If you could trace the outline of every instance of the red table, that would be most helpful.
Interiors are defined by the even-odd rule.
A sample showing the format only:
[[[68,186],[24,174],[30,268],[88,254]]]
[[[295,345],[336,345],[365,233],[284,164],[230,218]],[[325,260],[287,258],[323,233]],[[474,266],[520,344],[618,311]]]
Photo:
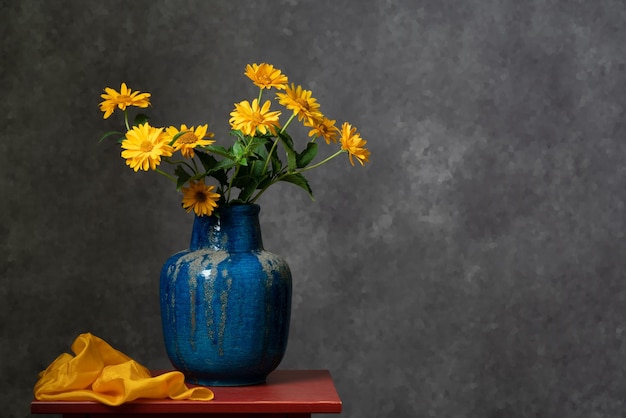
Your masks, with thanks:
[[[114,407],[90,401],[31,401],[31,412],[35,414],[63,414],[63,418],[108,418],[112,417],[125,418],[136,418],[142,416],[149,418],[161,418],[179,416],[185,418],[242,418],[246,417],[281,418],[308,418],[314,413],[341,413],[342,405],[329,372],[325,370],[277,370],[270,374],[265,384],[235,387],[210,387],[216,396],[213,401],[138,400]]]

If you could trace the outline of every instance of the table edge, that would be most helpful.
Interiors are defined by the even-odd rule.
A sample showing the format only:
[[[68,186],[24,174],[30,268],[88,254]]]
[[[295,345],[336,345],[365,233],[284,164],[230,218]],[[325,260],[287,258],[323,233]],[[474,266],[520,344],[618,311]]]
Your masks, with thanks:
[[[125,413],[138,413],[147,405],[159,405],[159,413],[173,413],[177,412],[192,413],[262,413],[273,412],[296,413],[341,413],[343,404],[337,393],[332,377],[328,370],[277,370],[278,376],[298,372],[311,375],[327,375],[330,382],[330,387],[332,394],[331,399],[316,401],[286,401],[282,402],[257,400],[246,402],[216,399],[209,401],[158,399],[140,399],[117,406],[110,406],[94,401],[48,401],[32,400],[30,407],[31,413],[38,414],[98,413],[102,414]],[[216,392],[223,388],[218,387],[208,387]]]

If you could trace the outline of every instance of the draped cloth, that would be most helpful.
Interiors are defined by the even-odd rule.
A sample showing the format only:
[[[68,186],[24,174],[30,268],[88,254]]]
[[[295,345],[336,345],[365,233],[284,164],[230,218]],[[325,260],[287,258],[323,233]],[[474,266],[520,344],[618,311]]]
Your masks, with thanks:
[[[139,398],[156,399],[164,399],[169,398],[178,400],[185,399],[210,401],[214,396],[212,391],[205,387],[188,388],[185,384],[183,374],[177,371],[169,372],[153,377],[147,368],[111,346],[101,338],[85,332],[77,337],[71,347],[75,356],[65,352],[59,356],[43,371],[39,375],[39,379],[34,388],[35,399],[43,401],[96,401],[107,405],[116,406]]]

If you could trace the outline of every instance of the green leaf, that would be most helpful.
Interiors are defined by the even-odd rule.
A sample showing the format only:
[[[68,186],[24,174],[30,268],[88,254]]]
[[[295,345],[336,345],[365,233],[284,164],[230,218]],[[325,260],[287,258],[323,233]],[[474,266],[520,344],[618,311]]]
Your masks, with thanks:
[[[229,181],[225,172],[237,164],[230,159],[226,159],[219,161],[214,157],[207,153],[196,150],[195,154],[197,155],[201,162],[203,166],[206,173],[205,174],[210,176],[214,178],[222,185],[226,185]]]
[[[258,147],[253,150],[253,155],[258,159],[265,161],[268,157],[269,153],[265,146],[261,146],[263,147]]]
[[[206,178],[206,173],[199,173],[189,178],[189,181],[196,181],[204,178],[205,176]]]
[[[249,182],[242,188],[240,193],[238,197],[238,199],[244,201],[244,202],[249,200],[252,195],[257,188],[258,182],[251,178]]]
[[[245,141],[245,135],[239,130],[231,130],[230,133],[230,135],[237,137],[239,140],[244,141]]]
[[[220,184],[220,185],[225,186],[228,184],[228,178],[226,174],[226,171],[222,170],[213,170],[210,174],[210,176],[217,180]]]
[[[242,166],[240,165],[236,171],[236,175],[233,175],[232,182],[232,186],[242,189],[248,184],[249,180],[249,168],[246,166]]]
[[[244,155],[244,150],[245,152],[244,146],[240,143],[242,142],[238,141],[234,143],[232,148],[234,157],[235,157],[235,160],[239,161]]]
[[[297,157],[297,154],[293,148],[293,142],[287,133],[279,133],[279,137],[286,151],[287,155],[288,168],[288,172],[293,172],[297,167],[296,161]]]
[[[191,174],[187,173],[183,167],[182,165],[177,165],[176,170],[175,168],[174,174],[178,177],[176,186],[177,190],[181,190],[180,189],[188,180],[192,178]]]
[[[209,174],[219,170],[228,170],[233,167],[236,166],[236,162],[232,160],[222,160],[217,163],[212,169],[208,170]]]
[[[148,115],[142,113],[138,113],[135,117],[133,121],[133,126],[138,126],[149,122],[150,118]]]
[[[206,172],[210,170],[218,164],[218,160],[210,154],[196,150],[195,154],[197,155],[201,162]]]
[[[278,132],[278,136],[285,142],[288,143],[289,148],[294,149],[293,140],[290,135],[286,132]]]
[[[252,153],[257,155],[262,158],[265,158],[267,155],[269,150],[267,144],[269,143],[271,149],[272,142],[265,137],[256,137],[251,140],[249,145],[249,149]]]
[[[251,165],[250,170],[251,173],[254,177],[259,178],[261,177],[263,173],[262,174],[264,163],[264,161],[256,160],[254,161],[253,161]]]
[[[297,185],[306,191],[314,202],[312,191],[306,179],[302,174],[298,173],[293,173],[295,174],[290,174],[286,175],[279,180],[287,182]]]
[[[236,161],[237,159],[229,150],[221,146],[215,145],[210,145],[203,148],[215,154],[231,160]]]
[[[279,157],[277,155],[273,154],[271,157],[271,161],[272,169],[273,173],[277,173],[281,171],[283,166],[283,164]]]
[[[293,172],[297,168],[297,164],[296,162],[297,156],[295,152],[287,150],[288,168],[288,172]]]
[[[296,163],[298,168],[303,168],[307,166],[315,157],[317,155],[318,147],[317,143],[309,142],[305,150],[301,153],[297,155]]]
[[[168,145],[172,146],[177,140],[180,137],[190,131],[181,131],[174,135],[174,136],[171,141],[170,141]]]
[[[258,183],[257,188],[258,189],[263,189],[269,187],[273,182],[274,181],[272,177],[268,176],[266,176]]]

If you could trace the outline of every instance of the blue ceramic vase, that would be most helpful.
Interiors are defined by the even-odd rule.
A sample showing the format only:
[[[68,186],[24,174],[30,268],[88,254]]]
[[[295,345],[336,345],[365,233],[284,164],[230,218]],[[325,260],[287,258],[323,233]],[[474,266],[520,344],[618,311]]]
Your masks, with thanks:
[[[281,257],[264,250],[258,216],[260,209],[258,205],[239,205],[219,209],[211,216],[195,217],[189,249],[178,253],[169,258],[162,268],[160,282],[160,297],[163,333],[168,356],[174,367],[185,374],[187,382],[209,386],[235,386],[256,384],[265,382],[267,375],[278,366],[286,350],[290,320],[292,281],[289,267]]]

